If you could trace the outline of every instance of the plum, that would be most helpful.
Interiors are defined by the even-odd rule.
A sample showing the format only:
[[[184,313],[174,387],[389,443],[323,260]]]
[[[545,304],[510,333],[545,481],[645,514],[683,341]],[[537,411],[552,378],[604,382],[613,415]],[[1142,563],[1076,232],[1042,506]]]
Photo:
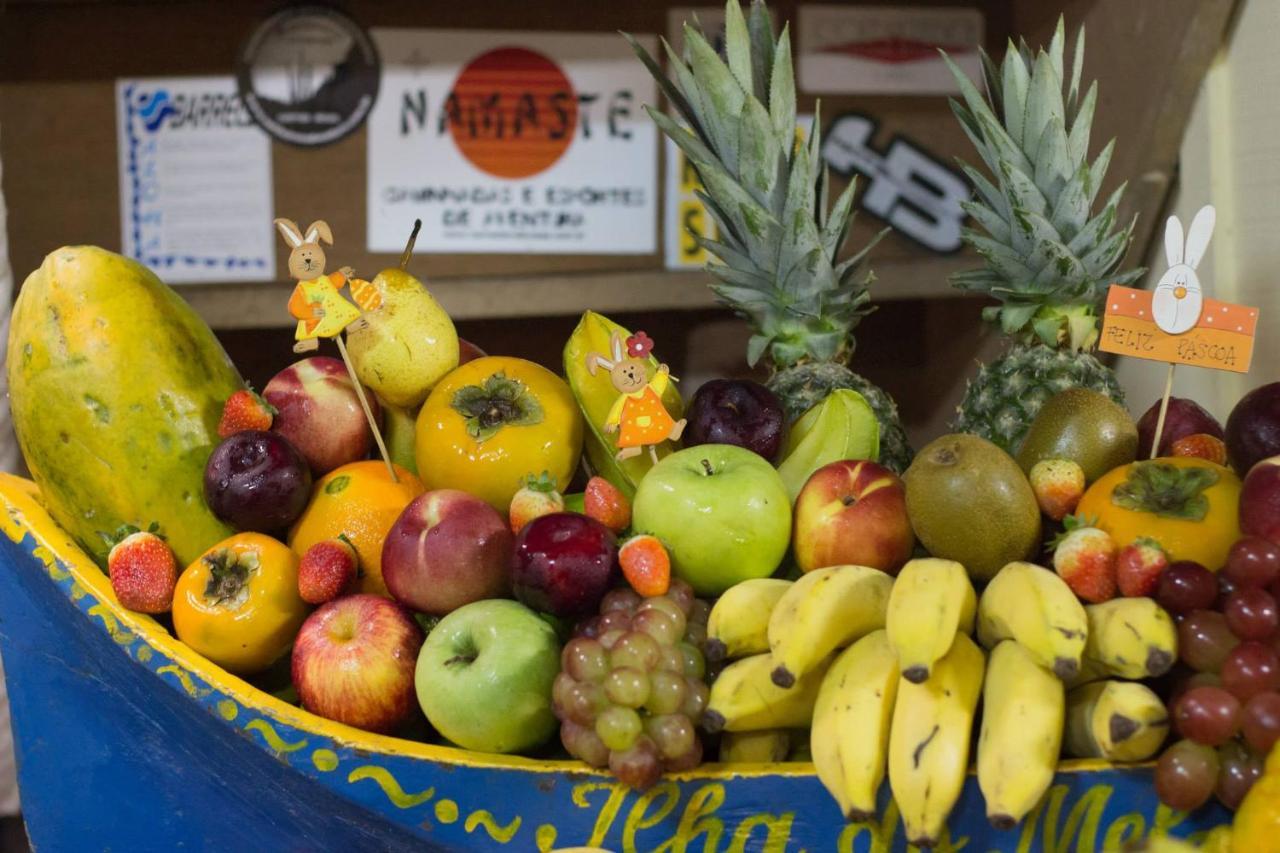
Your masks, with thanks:
[[[278,433],[258,430],[247,430],[230,435],[218,445],[208,459],[204,477],[205,499],[211,511],[220,519],[240,530],[270,533],[283,530],[299,517],[309,501],[312,484],[310,469],[302,455],[290,442]]]
[[[516,598],[530,608],[562,617],[581,617],[595,612],[604,594],[619,575],[616,537],[607,527],[592,519],[575,513],[561,512],[539,517],[528,523],[517,536],[512,564],[512,581]]]
[[[708,444],[731,444],[750,450],[770,461],[775,461],[783,442],[786,420],[783,406],[774,393],[761,384],[748,380],[715,379],[704,383],[695,393],[688,412],[688,427],[684,434],[684,445],[689,446]]]
[[[1165,424],[1161,436],[1158,456],[1170,456],[1172,444],[1180,439],[1193,434],[1208,434],[1220,439],[1224,437],[1223,428],[1212,414],[1191,399],[1170,397]],[[1150,458],[1161,402],[1157,400],[1136,423],[1139,435],[1137,459]]]
[[[1227,446],[1228,457],[1233,468],[1243,477],[1260,460],[1280,455],[1280,382],[1274,382],[1255,389],[1240,399],[1228,417],[1225,442]]]

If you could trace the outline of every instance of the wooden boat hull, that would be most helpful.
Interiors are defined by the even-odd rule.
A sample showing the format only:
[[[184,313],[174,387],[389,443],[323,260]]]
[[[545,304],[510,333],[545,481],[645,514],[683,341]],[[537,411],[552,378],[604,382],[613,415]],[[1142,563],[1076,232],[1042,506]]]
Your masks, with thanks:
[[[591,844],[613,850],[899,850],[907,848],[885,785],[880,822],[846,825],[809,764],[705,766],[636,794],[576,762],[547,762],[488,755],[361,732],[311,715],[228,674],[180,643],[153,619],[120,608],[105,576],[43,511],[30,482],[0,474],[0,639],[12,708],[24,814],[34,846],[49,850],[275,849],[280,850],[543,850]],[[971,775],[950,822],[954,850],[1111,850],[1158,827],[1181,836],[1204,832],[1230,818],[1217,804],[1187,816],[1158,805],[1149,766],[1113,767],[1095,761],[1064,764],[1045,803],[1017,829],[999,833],[988,826],[977,782]]]

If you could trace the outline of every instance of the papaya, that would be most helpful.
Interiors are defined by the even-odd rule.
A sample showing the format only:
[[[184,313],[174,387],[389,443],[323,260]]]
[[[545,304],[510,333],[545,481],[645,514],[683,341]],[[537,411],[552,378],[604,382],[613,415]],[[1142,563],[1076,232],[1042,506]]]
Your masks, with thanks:
[[[617,451],[616,435],[605,433],[604,424],[619,393],[614,387],[608,369],[599,368],[592,376],[586,365],[586,357],[592,352],[611,360],[611,336],[616,331],[625,340],[632,332],[600,314],[587,310],[568,340],[563,352],[563,361],[566,378],[587,424],[584,445],[586,460],[592,473],[604,477],[629,497],[633,496],[637,485],[653,464],[647,452],[620,462],[614,458]],[[662,396],[662,402],[673,418],[679,420],[683,415],[683,402],[674,382],[668,385]],[[664,441],[656,450],[661,459],[680,447]],[[660,362],[651,355],[648,359],[651,371],[656,371]]]
[[[55,249],[24,282],[13,310],[7,353],[7,369],[13,422],[19,445],[49,513],[103,567],[112,537],[123,524],[145,529],[154,522],[175,550],[179,566],[188,564],[234,531],[214,516],[203,499],[203,475],[207,458],[218,440],[217,427],[224,401],[244,383],[211,330],[184,300],[142,264],[98,247],[76,246]]]

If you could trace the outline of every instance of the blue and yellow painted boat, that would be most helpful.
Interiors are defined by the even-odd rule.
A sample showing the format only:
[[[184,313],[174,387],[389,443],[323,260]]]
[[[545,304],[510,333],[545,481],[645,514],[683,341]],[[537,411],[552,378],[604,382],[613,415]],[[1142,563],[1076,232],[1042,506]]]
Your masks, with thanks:
[[[586,845],[617,851],[885,851],[906,849],[896,812],[886,794],[879,822],[846,824],[808,764],[706,765],[637,794],[577,762],[550,762],[474,753],[448,747],[370,734],[316,717],[227,673],[173,638],[158,622],[120,607],[104,574],[47,515],[31,482],[0,474],[0,639],[12,707],[24,813],[33,845],[40,850],[485,850],[540,851]],[[1230,819],[1216,804],[1188,816],[1157,803],[1148,766],[1119,768],[1090,761],[1064,764],[1047,799],[1020,827],[1003,833],[989,828],[977,783],[971,776],[951,821],[949,849],[975,851],[1111,851],[1156,829],[1180,836],[1200,834]]]

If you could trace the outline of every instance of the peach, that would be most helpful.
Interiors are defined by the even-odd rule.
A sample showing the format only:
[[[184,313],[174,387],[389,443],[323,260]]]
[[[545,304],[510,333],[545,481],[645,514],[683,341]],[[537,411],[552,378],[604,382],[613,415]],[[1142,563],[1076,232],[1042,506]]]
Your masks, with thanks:
[[[373,444],[373,437],[349,374],[341,359],[318,356],[302,360],[281,371],[268,382],[263,392],[264,398],[277,410],[272,429],[287,438],[302,454],[311,468],[313,477],[318,478],[338,467],[367,457]],[[365,396],[377,421],[381,415],[376,399],[366,388]]]
[[[915,541],[907,510],[904,483],[893,471],[873,462],[858,460],[843,460],[827,464],[813,473],[802,488],[794,507],[793,550],[798,567],[805,572],[836,565],[862,565],[895,574],[911,556]]]

